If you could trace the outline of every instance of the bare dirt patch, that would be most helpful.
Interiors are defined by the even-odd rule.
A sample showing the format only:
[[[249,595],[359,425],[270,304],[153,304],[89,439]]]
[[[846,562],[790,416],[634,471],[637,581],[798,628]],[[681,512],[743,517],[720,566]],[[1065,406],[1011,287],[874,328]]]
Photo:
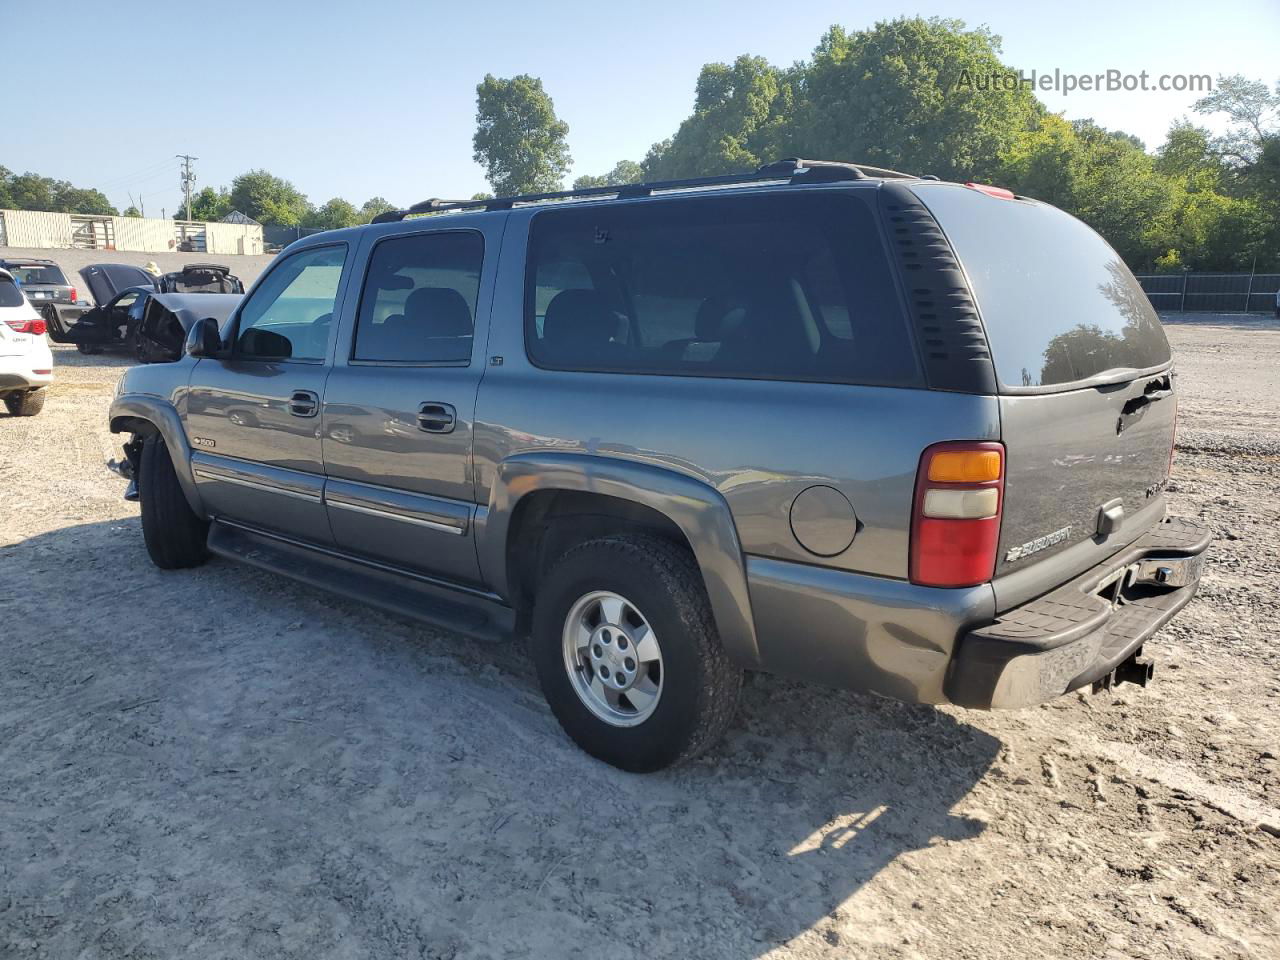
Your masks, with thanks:
[[[646,778],[619,773],[582,755],[560,733],[517,646],[483,644],[404,622],[226,562],[169,574],[147,563],[135,508],[102,463],[118,449],[104,416],[123,358],[57,350],[57,383],[40,417],[0,420],[0,957],[29,957],[838,957],[943,958],[1280,956],[1280,510],[1279,506],[1280,327],[1220,320],[1169,325],[1181,369],[1183,449],[1175,462],[1172,512],[1210,522],[1218,536],[1200,597],[1147,648],[1159,660],[1155,684],[1001,715],[926,709],[758,677],[724,745],[694,765]]]

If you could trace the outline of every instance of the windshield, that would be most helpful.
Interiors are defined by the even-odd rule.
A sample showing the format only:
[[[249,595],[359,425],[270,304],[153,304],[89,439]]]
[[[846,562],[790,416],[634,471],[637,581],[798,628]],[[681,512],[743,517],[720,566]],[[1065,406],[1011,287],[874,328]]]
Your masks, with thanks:
[[[948,237],[969,279],[987,335],[998,379],[1006,388],[1065,386],[1115,370],[1151,368],[1166,363],[1172,355],[1158,317],[1143,290],[1116,252],[1091,228],[1057,208],[1039,202],[995,198],[973,189],[951,184],[924,184],[914,187]]]
[[[67,281],[60,268],[52,264],[11,264],[6,269],[23,285],[43,284],[66,285]]]

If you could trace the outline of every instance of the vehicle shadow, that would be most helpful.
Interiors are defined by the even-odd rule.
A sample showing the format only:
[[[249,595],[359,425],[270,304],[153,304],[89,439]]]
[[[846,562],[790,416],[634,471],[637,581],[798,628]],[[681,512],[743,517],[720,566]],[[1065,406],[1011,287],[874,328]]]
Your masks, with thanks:
[[[137,517],[65,527],[0,547],[0,617],[43,626],[0,644],[0,768],[6,770],[0,868],[0,927],[56,956],[122,947],[113,930],[141,954],[254,957],[335,954],[572,957],[755,957],[802,937],[809,950],[843,953],[901,945],[904,920],[930,905],[910,866],[886,888],[867,889],[885,869],[911,852],[977,837],[986,824],[954,812],[998,757],[1000,741],[939,711],[758,676],[745,688],[741,710],[723,744],[693,764],[645,777],[621,773],[578,752],[549,717],[519,644],[481,643],[377,613],[280,578],[217,560],[193,571],[162,572],[147,562]]]

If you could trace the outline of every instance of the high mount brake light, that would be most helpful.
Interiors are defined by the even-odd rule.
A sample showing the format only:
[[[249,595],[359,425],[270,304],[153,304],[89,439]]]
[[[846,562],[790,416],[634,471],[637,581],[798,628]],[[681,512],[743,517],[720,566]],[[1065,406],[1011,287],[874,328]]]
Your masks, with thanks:
[[[1016,199],[1016,195],[1008,189],[996,186],[971,182],[966,182],[965,186],[979,191],[996,198],[1012,200]]]
[[[996,442],[950,441],[931,445],[922,454],[916,480],[910,543],[909,576],[914,584],[941,587],[964,587],[989,581],[994,573],[1003,504],[1005,466],[1003,445]]]

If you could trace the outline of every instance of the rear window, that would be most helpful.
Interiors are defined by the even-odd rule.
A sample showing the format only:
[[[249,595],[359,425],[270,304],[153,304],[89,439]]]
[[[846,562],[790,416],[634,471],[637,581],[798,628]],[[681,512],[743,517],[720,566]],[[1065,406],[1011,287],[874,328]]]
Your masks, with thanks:
[[[44,264],[15,265],[6,268],[19,282],[25,285],[39,284],[66,285],[66,278],[56,265]]]
[[[591,206],[539,213],[532,221],[526,297],[526,337],[531,360],[543,367],[609,372],[910,385],[921,382],[915,356],[871,212],[855,196],[788,192],[773,196],[707,197]]]
[[[5,277],[0,277],[0,307],[12,307],[24,305],[25,298],[12,279]]]
[[[1158,317],[1136,279],[1111,247],[1091,228],[1055,207],[1035,202],[998,199],[965,187],[943,184],[913,187],[947,235],[968,276],[986,329],[998,380],[1007,388],[1061,386],[1124,368],[1144,369],[1166,363],[1172,356]]]

